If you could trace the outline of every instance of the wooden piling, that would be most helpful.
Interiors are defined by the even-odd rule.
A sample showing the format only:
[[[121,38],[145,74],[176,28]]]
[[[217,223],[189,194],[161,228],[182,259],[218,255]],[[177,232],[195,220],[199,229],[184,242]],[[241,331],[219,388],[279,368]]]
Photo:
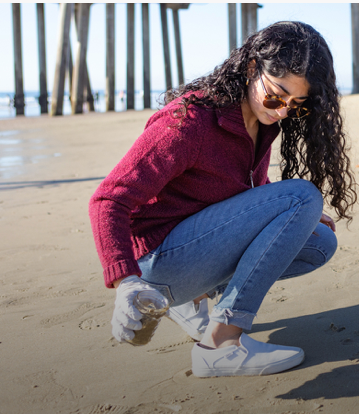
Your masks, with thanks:
[[[237,47],[237,12],[236,3],[228,3],[228,13],[229,33],[229,53],[231,53],[231,51]]]
[[[134,82],[135,60],[135,55],[134,51],[135,47],[134,42],[134,38],[135,12],[133,3],[127,3],[127,84],[126,88],[127,102],[127,109],[134,109],[135,97]]]
[[[106,3],[106,80],[105,91],[106,107],[106,111],[115,111],[115,3]]]
[[[71,98],[72,110],[72,114],[83,113],[83,105],[84,89],[86,86],[86,60],[88,37],[89,19],[90,3],[79,3],[78,16],[78,38],[76,50],[75,64],[73,70],[73,77]]]
[[[44,7],[43,3],[36,3],[37,15],[38,41],[39,74],[39,79],[40,95],[38,98],[41,110],[41,114],[47,114],[48,112],[47,78],[46,67],[46,58],[45,35],[45,30]]]
[[[161,26],[162,28],[163,48],[164,58],[165,76],[166,86],[166,90],[171,89],[172,87],[172,82],[171,67],[170,56],[169,43],[168,32],[167,11],[167,7],[166,3],[160,3]]]
[[[144,104],[144,108],[150,108],[151,106],[150,78],[150,42],[149,19],[149,3],[142,3],[142,30],[143,52],[143,88],[144,94],[143,98]]]
[[[83,103],[87,102],[89,107],[89,111],[95,111],[94,104],[94,100],[88,71],[87,62],[85,61],[84,83],[83,96]],[[72,82],[73,67],[72,58],[71,48],[70,46],[69,55],[69,97],[71,102]],[[76,33],[78,37],[78,19],[79,3],[76,3],[74,10],[74,18]]]
[[[95,111],[94,103],[94,99],[91,86],[88,69],[86,64],[85,68],[85,72],[84,83],[85,83],[84,90],[84,102],[87,102],[88,104],[88,109],[90,112]]]
[[[66,72],[66,76],[68,77],[69,98],[69,99],[71,103],[72,84],[73,70],[73,61],[71,47],[69,47],[68,56],[68,64]]]
[[[21,31],[21,18],[20,3],[12,3],[13,29],[14,51],[15,94],[14,99],[14,106],[16,109],[16,115],[24,115],[24,109],[25,103],[24,99],[23,82],[22,59]]]
[[[60,14],[59,35],[54,80],[54,84],[52,94],[51,110],[50,115],[62,115],[63,109],[64,88],[66,69],[68,65],[69,51],[70,44],[69,39],[69,32],[73,7],[74,5],[70,3],[60,3]]]
[[[243,45],[248,36],[252,34],[257,31],[257,11],[259,7],[263,7],[255,3],[241,3],[241,33],[242,37],[241,40]]]
[[[182,54],[181,39],[180,34],[179,13],[179,8],[172,8],[173,17],[174,31],[175,38],[176,54],[177,62],[178,80],[178,84],[180,85],[184,83],[184,76],[183,63]]]
[[[66,69],[66,75],[68,82],[69,95],[68,98],[71,104],[72,83],[73,71],[73,60],[71,46],[69,46],[68,57],[68,65]]]
[[[353,82],[353,86],[352,93],[355,94],[359,93],[359,3],[351,3],[351,7],[352,39],[352,48]]]

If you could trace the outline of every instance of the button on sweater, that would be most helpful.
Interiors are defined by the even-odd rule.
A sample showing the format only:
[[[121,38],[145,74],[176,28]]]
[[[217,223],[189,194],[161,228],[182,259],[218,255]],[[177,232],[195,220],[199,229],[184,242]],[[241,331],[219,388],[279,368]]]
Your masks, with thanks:
[[[142,134],[135,142],[128,152],[104,180],[91,198],[89,206],[90,218],[97,251],[104,270],[105,285],[112,288],[114,281],[133,274],[142,275],[136,260],[160,245],[171,230],[183,220],[212,204],[219,202],[251,188],[250,174],[255,187],[269,183],[267,175],[270,161],[270,146],[279,133],[279,126],[275,124],[268,126],[260,124],[258,136],[259,144],[256,154],[253,142],[245,127],[240,106],[217,110],[190,105],[187,113],[181,124],[174,114],[178,106],[179,99],[175,100],[153,115],[148,121]]]

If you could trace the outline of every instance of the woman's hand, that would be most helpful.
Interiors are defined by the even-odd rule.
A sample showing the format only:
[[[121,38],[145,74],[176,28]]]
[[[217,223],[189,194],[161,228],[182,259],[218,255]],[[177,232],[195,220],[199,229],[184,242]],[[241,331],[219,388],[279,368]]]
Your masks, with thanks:
[[[111,321],[112,327],[112,335],[120,342],[125,342],[133,339],[135,334],[133,330],[140,330],[142,327],[140,320],[143,316],[133,304],[133,300],[139,291],[149,290],[156,291],[156,290],[144,282],[136,275],[132,275],[123,279],[116,289],[116,294],[115,307]]]
[[[334,221],[327,215],[323,213],[321,217],[320,222],[326,225],[327,226],[334,232],[336,231],[336,227]]]

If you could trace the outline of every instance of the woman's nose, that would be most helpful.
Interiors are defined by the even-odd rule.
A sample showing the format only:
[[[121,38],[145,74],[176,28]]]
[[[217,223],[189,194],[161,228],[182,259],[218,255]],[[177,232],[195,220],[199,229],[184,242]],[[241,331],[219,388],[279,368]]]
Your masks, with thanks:
[[[289,108],[287,107],[282,107],[284,108],[277,109],[275,110],[278,115],[283,119],[287,117],[287,113]]]

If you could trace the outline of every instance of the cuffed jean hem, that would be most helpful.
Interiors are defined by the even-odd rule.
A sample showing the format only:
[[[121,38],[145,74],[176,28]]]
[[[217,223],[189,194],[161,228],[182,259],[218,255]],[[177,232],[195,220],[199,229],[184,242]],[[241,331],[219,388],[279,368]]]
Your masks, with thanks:
[[[234,325],[238,327],[246,330],[250,330],[252,326],[254,318],[257,316],[254,314],[242,311],[236,311],[234,312],[227,308],[223,309],[223,308],[214,307],[210,315],[210,320],[228,325]]]

